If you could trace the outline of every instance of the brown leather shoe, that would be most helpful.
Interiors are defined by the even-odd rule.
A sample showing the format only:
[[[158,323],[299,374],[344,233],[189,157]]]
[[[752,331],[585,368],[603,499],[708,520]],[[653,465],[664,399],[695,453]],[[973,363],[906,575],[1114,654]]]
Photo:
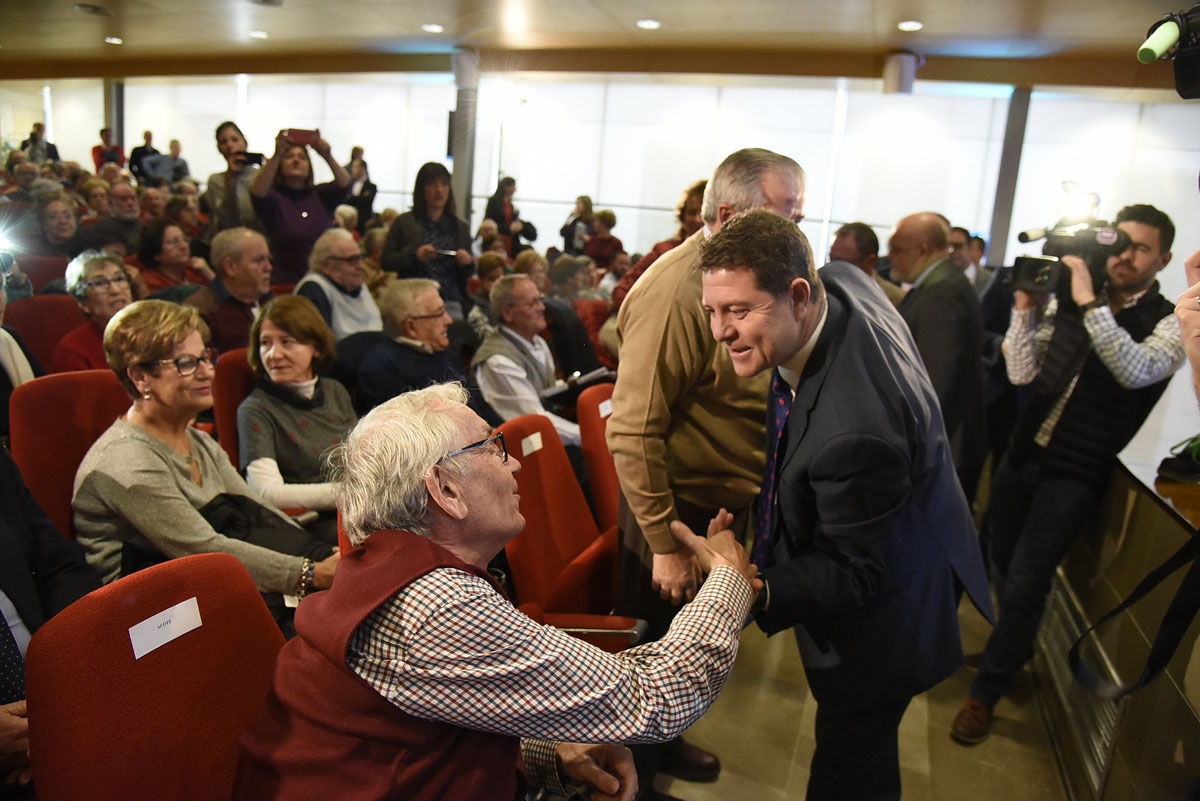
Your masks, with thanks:
[[[712,782],[718,778],[721,768],[719,759],[716,755],[690,743],[680,737],[666,746],[659,771],[687,781],[700,782]]]
[[[956,741],[965,745],[975,745],[986,739],[994,718],[992,708],[972,698],[968,698],[955,717],[950,730],[950,736]]]

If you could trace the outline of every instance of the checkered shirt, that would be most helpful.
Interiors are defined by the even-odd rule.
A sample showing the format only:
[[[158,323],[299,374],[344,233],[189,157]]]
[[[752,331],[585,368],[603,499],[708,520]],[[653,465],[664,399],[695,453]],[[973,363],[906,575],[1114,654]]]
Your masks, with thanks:
[[[1150,335],[1140,342],[1135,342],[1127,331],[1118,325],[1110,306],[1102,305],[1087,312],[1082,320],[1097,355],[1119,384],[1126,389],[1136,389],[1153,384],[1174,374],[1185,358],[1178,321],[1173,315],[1167,315],[1158,322]],[[1035,378],[1042,365],[1053,332],[1058,300],[1051,298],[1043,309],[1039,321],[1037,308],[1022,310],[1013,308],[1002,348],[1010,381],[1016,385],[1030,384]],[[1078,380],[1077,374],[1046,416],[1035,437],[1035,442],[1042,447],[1047,445]],[[1148,289],[1126,300],[1123,309],[1135,305]]]
[[[558,741],[594,743],[666,741],[692,725],[716,698],[732,666],[751,599],[750,585],[731,567],[716,567],[692,602],[682,608],[664,638],[612,655],[549,626],[539,625],[513,607],[486,580],[457,569],[441,568],[430,572],[398,592],[366,618],[350,640],[347,665],[398,708],[415,717],[477,730],[545,740],[522,739],[522,754],[531,783],[563,794],[563,784],[556,767],[555,748]]]

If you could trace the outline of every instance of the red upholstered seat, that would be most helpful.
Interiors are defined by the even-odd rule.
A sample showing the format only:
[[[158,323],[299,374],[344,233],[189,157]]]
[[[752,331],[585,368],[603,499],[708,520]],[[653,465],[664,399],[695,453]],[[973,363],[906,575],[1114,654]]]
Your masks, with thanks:
[[[69,260],[66,256],[23,256],[20,260],[21,270],[25,272],[32,284],[34,293],[40,292],[45,285],[54,279],[64,277]]]
[[[222,353],[216,365],[213,388],[214,414],[219,444],[224,448],[235,468],[239,467],[239,456],[237,422],[237,409],[254,388],[257,379],[247,359],[248,348],[239,348]]]
[[[549,613],[606,613],[613,608],[617,566],[617,531],[613,526],[601,534],[591,514],[560,439],[551,422],[542,415],[526,415],[501,424],[509,451],[523,466],[517,477],[520,496],[520,510],[526,521],[524,530],[505,547],[520,602],[535,602]]]
[[[602,530],[617,526],[617,515],[619,484],[612,456],[606,442],[607,419],[611,416],[611,399],[614,387],[613,383],[603,383],[588,388],[580,393],[576,407],[578,423],[580,427],[582,449],[598,524]]]
[[[87,319],[72,296],[61,294],[33,295],[8,304],[3,321],[16,331],[44,370],[50,369],[57,346],[61,339]]]
[[[263,703],[283,638],[244,566],[229,554],[201,554],[171,560],[127,576],[84,597],[42,626],[29,643],[26,678],[31,748],[39,801],[77,801],[81,799],[187,799],[191,801],[223,801],[230,796],[237,762],[237,740]],[[176,606],[191,601],[198,610],[200,624],[136,658],[130,629],[175,607],[169,627],[149,624],[158,633],[181,627],[188,614]]]
[[[132,401],[111,370],[85,370],[44,376],[17,387],[10,398],[10,449],[26,483],[39,504],[63,534],[73,538],[72,507],[73,483],[79,464],[97,438],[130,407]]]
[[[295,284],[276,284],[272,283],[270,287],[270,292],[275,297],[279,297],[292,294],[294,293]]]

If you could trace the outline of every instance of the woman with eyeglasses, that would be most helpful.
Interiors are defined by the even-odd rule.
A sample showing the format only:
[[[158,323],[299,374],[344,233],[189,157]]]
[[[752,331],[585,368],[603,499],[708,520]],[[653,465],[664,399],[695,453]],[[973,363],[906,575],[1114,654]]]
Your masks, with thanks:
[[[240,405],[237,416],[240,467],[252,489],[277,508],[301,507],[328,513],[329,533],[336,542],[336,524],[333,485],[323,480],[326,453],[345,436],[358,420],[347,389],[337,381],[319,374],[334,364],[335,336],[312,303],[302,296],[291,295],[274,299],[261,310],[251,329],[248,359],[259,380],[255,389]]]
[[[108,369],[103,343],[104,328],[115,313],[133,302],[130,280],[120,259],[113,255],[97,251],[86,251],[78,256],[68,265],[66,276],[68,288],[87,320],[64,336],[59,342],[52,361],[51,372],[63,372],[92,369]]]
[[[144,269],[142,274],[148,288],[153,292],[186,284],[208,286],[215,277],[213,270],[202,258],[192,256],[189,241],[178,224],[169,218],[158,218],[147,223],[143,228],[139,239],[138,256]]]
[[[338,227],[327,231],[316,240],[309,256],[309,271],[296,286],[295,293],[310,300],[332,330],[337,342],[357,332],[383,330],[380,312],[365,282],[364,258],[362,252],[350,232]]]
[[[195,308],[148,299],[126,306],[109,321],[104,338],[107,361],[134,402],[91,447],[77,471],[73,501],[75,529],[91,563],[107,583],[155,562],[197,553],[224,552],[240,558],[261,592],[302,596],[330,585],[339,557],[336,549],[305,531],[272,506],[266,508],[230,462],[223,449],[208,435],[190,425],[197,415],[211,408],[215,353],[206,347],[207,327]],[[214,525],[220,510],[232,508],[259,513],[259,526]],[[283,609],[282,598],[268,594],[268,604]]]

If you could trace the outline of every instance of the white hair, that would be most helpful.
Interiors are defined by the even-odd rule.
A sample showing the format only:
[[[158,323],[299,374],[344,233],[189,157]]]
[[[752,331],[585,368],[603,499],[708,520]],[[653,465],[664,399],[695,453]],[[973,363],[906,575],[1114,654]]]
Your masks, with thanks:
[[[728,155],[715,170],[706,187],[702,202],[702,220],[710,225],[717,221],[719,205],[725,204],[740,212],[765,207],[767,200],[762,190],[762,178],[770,172],[803,184],[805,177],[803,169],[792,158],[761,148],[746,148]]]
[[[333,245],[340,239],[348,239],[352,244],[356,244],[351,233],[343,228],[334,227],[327,230],[314,242],[308,261],[309,271],[324,274],[323,263],[332,253]]]
[[[335,499],[341,514],[343,526],[352,544],[358,547],[374,530],[399,529],[426,536],[429,532],[429,506],[425,478],[430,469],[454,449],[460,436],[459,425],[444,412],[448,406],[466,404],[470,396],[460,383],[445,383],[402,394],[385,402],[363,417],[342,443],[336,447],[330,458],[331,478],[335,484]],[[444,468],[453,474],[460,472],[453,460],[445,463]]]
[[[380,310],[385,332],[394,337],[403,334],[404,323],[418,312],[417,301],[418,297],[431,290],[437,292],[441,289],[439,282],[426,278],[407,278],[393,281],[383,292],[378,299],[377,304]]]

